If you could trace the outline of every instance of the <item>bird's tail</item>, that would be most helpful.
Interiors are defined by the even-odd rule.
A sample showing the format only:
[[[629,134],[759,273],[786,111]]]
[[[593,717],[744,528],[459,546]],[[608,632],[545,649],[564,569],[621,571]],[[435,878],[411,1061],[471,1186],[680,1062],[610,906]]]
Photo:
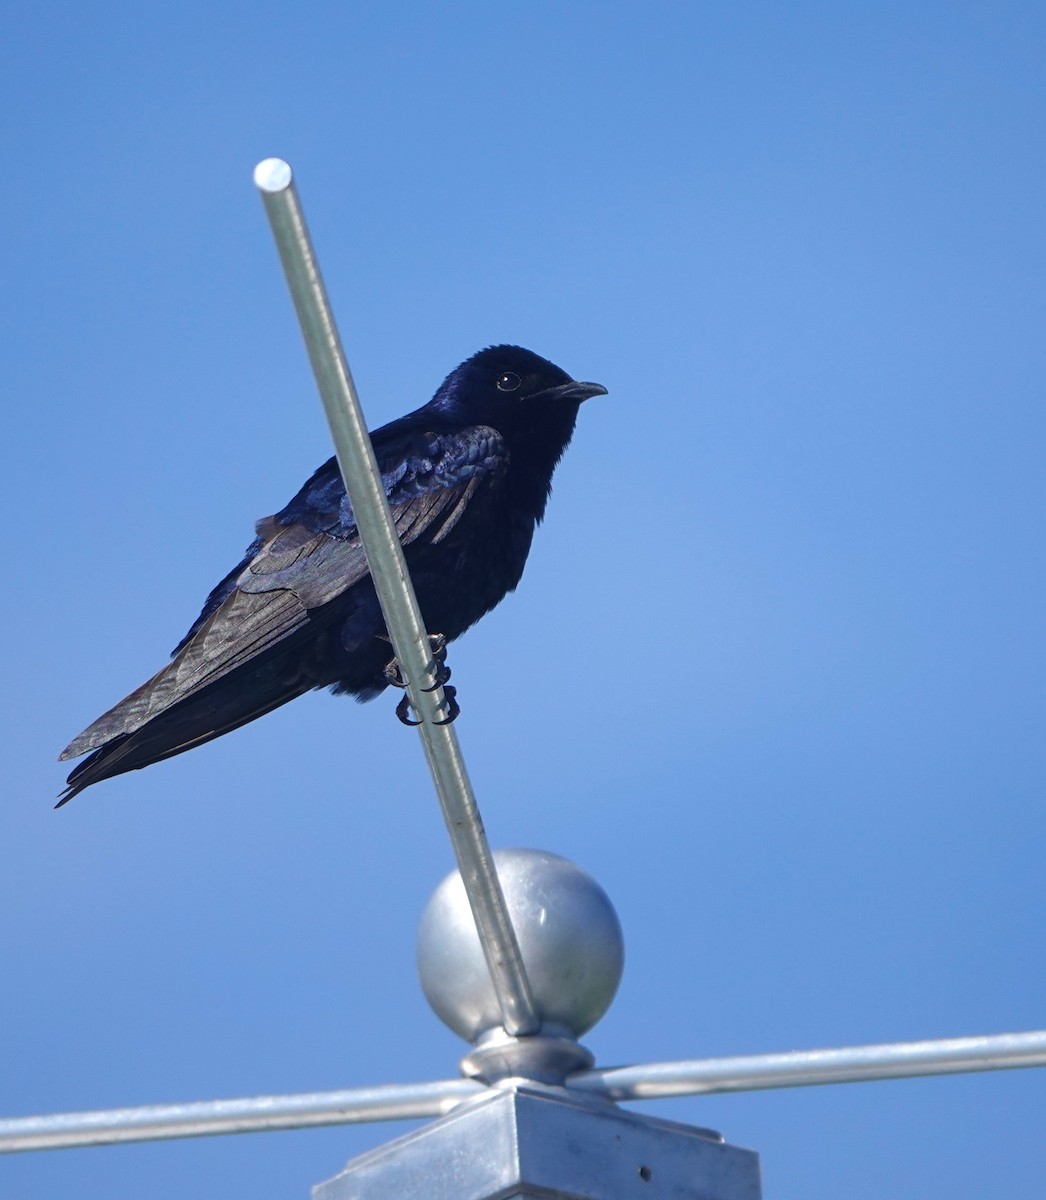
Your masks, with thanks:
[[[85,788],[106,778],[141,768],[191,749],[266,714],[320,684],[316,680],[291,667],[284,655],[266,662],[244,666],[180,701],[130,731],[120,732],[121,711],[141,701],[141,693],[162,679],[164,671],[100,719],[70,744],[60,758],[73,758],[94,746],[99,747],[72,771],[56,807],[61,807]]]

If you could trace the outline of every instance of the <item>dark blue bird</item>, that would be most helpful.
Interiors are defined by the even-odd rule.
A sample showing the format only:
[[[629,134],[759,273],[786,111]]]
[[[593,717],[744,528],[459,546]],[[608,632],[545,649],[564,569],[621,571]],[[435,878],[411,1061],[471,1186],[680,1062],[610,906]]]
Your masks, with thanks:
[[[390,644],[336,459],[328,460],[282,511],[257,523],[257,535],[242,561],[213,589],[200,614],[164,669],[86,729],[61,754],[63,760],[94,752],[70,774],[59,806],[91,784],[175,755],[247,723],[311,689],[326,687],[368,701],[387,687]],[[497,346],[480,351],[450,374],[427,405],[379,429],[371,439],[427,629],[451,642],[495,606],[520,581],[536,524],[543,518],[554,470],[572,436],[580,403],[607,390],[598,384],[578,382],[550,362],[518,346]]]

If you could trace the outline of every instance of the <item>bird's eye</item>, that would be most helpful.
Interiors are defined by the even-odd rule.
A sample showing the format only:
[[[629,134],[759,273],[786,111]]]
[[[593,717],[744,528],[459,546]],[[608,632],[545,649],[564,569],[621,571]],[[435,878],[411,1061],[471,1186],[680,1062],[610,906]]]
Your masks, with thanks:
[[[520,387],[522,381],[519,375],[513,372],[505,372],[497,379],[496,383],[497,389],[504,392],[508,392],[516,390]]]

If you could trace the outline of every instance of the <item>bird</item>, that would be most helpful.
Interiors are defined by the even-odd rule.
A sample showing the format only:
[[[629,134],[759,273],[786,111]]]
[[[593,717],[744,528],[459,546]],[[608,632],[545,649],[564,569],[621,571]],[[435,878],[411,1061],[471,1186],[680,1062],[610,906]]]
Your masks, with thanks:
[[[165,667],[77,736],[60,755],[61,761],[90,755],[73,769],[55,807],[61,807],[88,786],[189,750],[254,720],[310,690],[323,688],[367,702],[400,680],[353,512],[335,457],[322,464],[284,508],[256,523],[256,536],[240,562],[215,587]],[[371,434],[375,456],[427,630],[432,633],[437,667],[444,647],[496,606],[520,582],[536,526],[544,517],[554,471],[572,437],[581,402],[608,392],[601,384],[578,381],[547,359],[516,345],[494,345],[478,351],[449,374],[428,403]]]

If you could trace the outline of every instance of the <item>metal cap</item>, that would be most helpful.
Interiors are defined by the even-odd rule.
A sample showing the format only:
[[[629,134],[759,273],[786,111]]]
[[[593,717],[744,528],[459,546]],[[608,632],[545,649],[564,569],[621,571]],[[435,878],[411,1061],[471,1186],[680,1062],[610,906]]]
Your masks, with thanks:
[[[575,1038],[591,1028],[608,1009],[620,981],[623,965],[623,940],[617,916],[605,892],[591,877],[570,861],[544,851],[518,849],[493,852],[493,857],[519,944],[545,1036]],[[419,931],[417,958],[421,983],[428,1001],[443,1022],[472,1044],[501,1033],[501,1015],[460,875],[455,870],[442,881],[426,907]]]

